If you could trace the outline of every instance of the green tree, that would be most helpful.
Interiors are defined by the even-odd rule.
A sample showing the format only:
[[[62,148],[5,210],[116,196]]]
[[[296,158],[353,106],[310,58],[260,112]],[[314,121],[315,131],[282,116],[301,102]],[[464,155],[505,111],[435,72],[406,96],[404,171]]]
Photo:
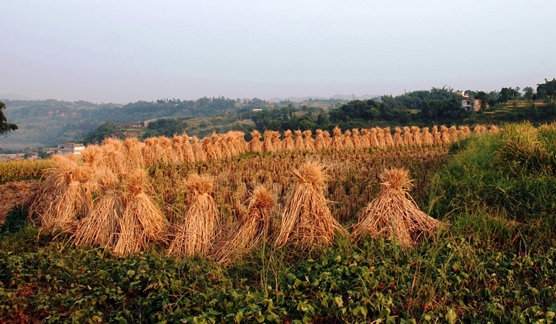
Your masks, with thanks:
[[[6,107],[5,103],[1,101],[0,102],[0,135],[4,134],[8,132],[13,131],[18,129],[18,127],[16,124],[8,123],[7,119],[3,112],[3,111]]]
[[[111,122],[107,122],[102,124],[95,130],[85,135],[84,142],[86,144],[98,144],[102,142],[106,138],[114,137],[122,139],[125,138],[121,130],[119,125]]]
[[[534,94],[534,91],[532,87],[526,87],[522,90],[524,91],[523,97],[528,101],[531,102]]]
[[[545,83],[541,84],[538,85],[537,90],[537,95],[544,99],[545,99],[548,104],[551,104],[556,102],[556,78],[552,79],[554,80],[549,81],[545,78]]]

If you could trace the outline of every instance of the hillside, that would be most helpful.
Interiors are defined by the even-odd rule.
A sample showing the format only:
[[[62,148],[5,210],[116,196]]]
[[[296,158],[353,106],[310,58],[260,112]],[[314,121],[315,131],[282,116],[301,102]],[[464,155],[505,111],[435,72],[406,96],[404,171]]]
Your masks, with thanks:
[[[0,138],[0,147],[4,149],[18,150],[26,148],[51,147],[67,141],[82,141],[85,135],[94,130],[100,125],[106,122],[111,122],[119,124],[128,124],[168,117],[181,117],[204,118],[234,114],[241,110],[248,111],[258,108],[272,108],[279,104],[257,99],[251,99],[235,100],[222,97],[216,98],[205,98],[194,100],[165,99],[154,102],[140,101],[123,105],[119,104],[107,103],[98,104],[85,101],[77,101],[73,102],[53,100],[3,100],[6,105],[5,114],[9,121],[18,125],[19,129]],[[305,105],[311,107],[328,108],[338,104],[338,100],[326,100],[312,100],[294,104],[294,106]]]

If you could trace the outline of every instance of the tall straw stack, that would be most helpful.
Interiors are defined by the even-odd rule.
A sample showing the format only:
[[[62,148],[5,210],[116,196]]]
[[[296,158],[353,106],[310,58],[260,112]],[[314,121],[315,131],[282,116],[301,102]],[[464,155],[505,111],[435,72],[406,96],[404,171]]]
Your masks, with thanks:
[[[376,132],[377,146],[382,148],[386,147],[386,143],[384,137],[384,132],[381,128],[377,127],[375,127]]]
[[[386,127],[383,129],[384,135],[384,141],[386,146],[389,147],[393,146],[394,144],[394,142],[392,136],[390,127]]]
[[[341,130],[337,125],[333,130],[332,147],[333,149],[338,150],[344,149],[344,146],[342,132]]]
[[[371,147],[379,147],[380,145],[379,141],[378,140],[378,135],[377,137],[378,132],[376,128],[374,128],[374,127],[370,129],[370,137]]]
[[[290,151],[295,149],[295,145],[292,136],[292,131],[290,130],[286,130],[284,133],[284,139],[282,143],[282,150],[285,151]]]
[[[182,135],[182,148],[183,160],[187,162],[191,163],[195,162],[195,155],[192,148],[189,136],[185,133],[183,134]]]
[[[333,141],[332,136],[331,138],[330,132],[326,131],[323,131],[323,135],[325,144],[326,144],[325,148],[328,148],[332,147]]]
[[[218,263],[226,265],[250,251],[264,240],[269,239],[272,226],[272,220],[270,217],[270,212],[275,205],[275,201],[271,193],[263,186],[259,185],[254,189],[251,197],[249,198],[247,210],[245,216],[239,221],[231,232],[231,236],[219,249],[215,254],[215,258]]]
[[[265,130],[263,134],[264,139],[263,142],[263,151],[268,152],[274,152],[275,150],[272,137],[273,136],[273,132],[269,130]]]
[[[261,136],[261,135],[257,130],[253,130],[251,133],[252,138],[249,143],[249,150],[252,152],[260,152],[263,150],[262,143],[260,140]]]
[[[87,214],[92,204],[92,196],[89,187],[88,181],[92,179],[93,171],[89,166],[80,166],[77,162],[77,158],[73,155],[61,156],[63,155],[56,155],[52,157],[53,165],[46,170],[43,177],[44,181],[35,196],[29,210],[29,215],[37,215],[40,224],[43,229],[51,232],[59,230],[63,232],[72,232],[77,222],[81,218]]]
[[[354,143],[354,147],[357,149],[362,147],[361,137],[360,134],[359,129],[353,127],[351,136],[352,138],[352,142]]]
[[[321,129],[317,129],[314,141],[316,151],[317,150],[322,150],[328,147],[327,143],[328,144],[325,139],[323,131]]]
[[[404,142],[401,136],[402,130],[400,127],[395,127],[395,133],[393,137],[393,142],[395,146],[404,146]]]
[[[123,142],[122,153],[126,159],[127,169],[133,169],[140,168],[144,167],[144,161],[143,159],[142,148],[145,144],[138,141],[137,138],[128,138]]]
[[[343,143],[343,147],[346,149],[353,149],[354,147],[354,143],[352,139],[351,132],[350,130],[346,130],[344,133],[342,141]]]
[[[420,130],[420,128],[416,126],[411,126],[412,140],[412,141],[415,146],[419,146],[419,147],[423,145],[423,141],[422,136]]]
[[[123,256],[143,251],[148,247],[148,243],[152,241],[163,241],[168,224],[167,220],[158,207],[144,191],[147,184],[147,176],[146,171],[139,169],[129,175],[124,186],[124,192],[126,196],[126,206],[119,223],[120,230],[116,244],[113,249],[114,254]]]
[[[168,254],[176,256],[189,256],[200,255],[204,256],[208,255],[213,245],[213,240],[216,234],[218,222],[218,212],[216,204],[212,196],[214,179],[206,175],[191,174],[183,184],[189,207],[185,214],[182,222],[176,227],[176,234],[168,250]]]
[[[311,130],[305,130],[303,133],[304,138],[304,142],[305,150],[311,152],[315,152],[316,150],[314,140],[312,137],[312,133]]]
[[[305,148],[305,143],[303,139],[303,134],[301,130],[295,130],[294,133],[294,142],[296,150],[303,151],[305,151],[306,147]]]
[[[283,246],[291,242],[304,249],[316,246],[317,247],[328,246],[332,244],[334,236],[337,232],[342,231],[342,228],[338,221],[333,217],[328,206],[328,202],[325,197],[324,193],[327,187],[324,166],[317,162],[305,162],[298,170],[294,170],[297,183],[292,195],[282,215],[282,220],[279,234],[275,242],[279,246]]]
[[[366,129],[362,129],[361,132],[361,147],[366,148],[371,147],[371,138],[369,132],[370,131]]]
[[[432,146],[434,143],[434,137],[432,133],[430,133],[430,131],[428,127],[423,127],[422,130],[422,134],[423,144],[425,145]]]
[[[397,239],[403,246],[414,246],[423,236],[432,237],[441,224],[439,221],[427,215],[421,211],[409,194],[412,184],[407,170],[394,168],[385,171],[381,176],[381,183],[382,189],[378,196],[365,207],[360,214],[358,223],[354,226],[351,236],[352,240],[358,241],[362,239],[366,236],[370,236],[374,238],[382,237],[386,238],[393,237]]]
[[[74,242],[77,246],[88,246],[97,245],[111,250],[115,247],[120,229],[120,220],[125,211],[126,199],[117,176],[110,169],[104,169],[99,172],[98,179],[100,194],[95,200],[92,208],[88,214],[78,224],[72,238]]]

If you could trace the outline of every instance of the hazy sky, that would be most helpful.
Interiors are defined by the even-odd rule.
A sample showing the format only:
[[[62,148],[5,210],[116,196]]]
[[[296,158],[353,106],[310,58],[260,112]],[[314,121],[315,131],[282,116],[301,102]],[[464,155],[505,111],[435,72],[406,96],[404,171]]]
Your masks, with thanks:
[[[0,94],[17,94],[39,99],[86,100],[96,102],[126,102],[166,98],[195,99],[206,96],[223,96],[231,98],[256,97],[264,99],[294,96],[332,96],[336,94],[372,95],[393,94],[447,85],[455,89],[499,90],[505,86],[533,86],[556,76],[556,0],[368,0],[364,1],[302,0],[150,1],[0,0]]]

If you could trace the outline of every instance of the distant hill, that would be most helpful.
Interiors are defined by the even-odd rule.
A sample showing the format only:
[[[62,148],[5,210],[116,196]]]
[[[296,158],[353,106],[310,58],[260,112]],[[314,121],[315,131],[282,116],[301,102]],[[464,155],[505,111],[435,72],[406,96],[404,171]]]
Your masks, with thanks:
[[[381,96],[364,95],[360,96],[348,95],[344,95],[339,94],[329,97],[314,96],[294,97],[289,97],[285,98],[275,97],[268,100],[276,103],[287,101],[298,103],[300,102],[317,101],[326,101],[330,100],[335,101],[345,101],[346,103],[353,100],[364,100],[377,98]]]
[[[85,135],[94,130],[100,125],[106,122],[110,122],[118,124],[128,124],[171,117],[187,117],[200,118],[227,115],[254,109],[272,109],[281,105],[259,99],[253,99],[235,100],[222,97],[202,98],[195,100],[159,100],[152,102],[140,101],[124,105],[109,103],[98,104],[85,101],[77,101],[73,102],[54,100],[2,100],[6,105],[4,112],[9,122],[17,124],[19,129],[4,136],[0,137],[0,148],[15,150],[20,150],[25,148],[50,147],[56,146],[61,143],[73,141],[82,141]],[[318,100],[311,100],[301,104],[326,109],[333,106],[340,101],[336,99]]]
[[[155,102],[149,102],[141,101],[124,105],[116,104],[99,104],[83,101],[72,102],[53,100],[3,100],[6,105],[5,114],[9,122],[17,124],[19,129],[0,138],[0,148],[9,149],[17,149],[41,147],[51,147],[67,141],[82,141],[85,134],[95,129],[101,124],[108,121],[120,124],[124,124],[165,117],[207,117],[237,111],[242,105],[234,100],[223,98],[202,98],[197,100],[186,101],[176,100],[159,100]]]

